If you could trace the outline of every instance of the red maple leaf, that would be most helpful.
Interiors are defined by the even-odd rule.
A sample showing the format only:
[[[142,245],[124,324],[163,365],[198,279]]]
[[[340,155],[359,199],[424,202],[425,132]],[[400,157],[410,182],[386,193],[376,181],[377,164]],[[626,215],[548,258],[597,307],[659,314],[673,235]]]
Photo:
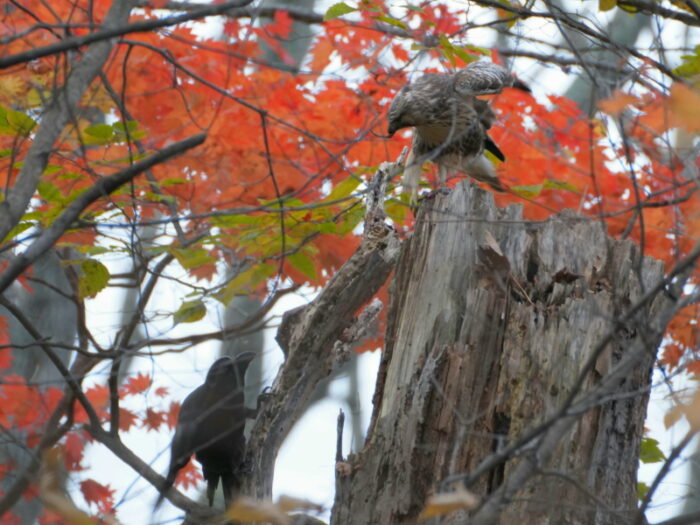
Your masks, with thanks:
[[[85,440],[76,432],[72,432],[67,435],[63,444],[63,458],[66,469],[70,471],[75,471],[84,470],[81,464],[85,444]]]
[[[106,513],[114,506],[113,498],[114,490],[110,489],[108,485],[104,485],[92,479],[88,479],[80,482],[80,488],[85,500],[89,504],[95,504],[101,512]]]
[[[175,485],[181,487],[186,491],[190,486],[195,487],[204,479],[198,467],[190,460],[184,468],[179,471],[176,480]]]
[[[162,387],[162,386],[155,389],[155,395],[159,397],[165,397],[168,395],[169,391],[167,387]]]
[[[161,425],[166,423],[166,412],[160,411],[155,410],[151,408],[147,408],[145,418],[144,416],[142,426],[150,430],[157,430]]]
[[[126,382],[122,389],[123,393],[127,395],[131,395],[143,393],[145,391],[151,386],[152,382],[151,377],[147,374],[140,372],[135,376],[129,377]]]
[[[123,431],[129,431],[130,428],[136,424],[138,420],[138,416],[130,410],[119,407],[119,429]]]
[[[171,402],[170,406],[166,414],[166,422],[172,430],[177,424],[177,422],[181,405],[179,402]]]
[[[690,363],[687,367],[688,372],[697,376],[700,376],[700,359]]]

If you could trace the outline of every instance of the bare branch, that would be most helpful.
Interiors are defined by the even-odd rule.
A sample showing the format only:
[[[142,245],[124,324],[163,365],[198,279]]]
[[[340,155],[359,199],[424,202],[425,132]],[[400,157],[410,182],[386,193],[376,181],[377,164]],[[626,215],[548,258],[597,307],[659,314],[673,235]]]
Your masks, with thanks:
[[[107,16],[103,25],[103,30],[78,37],[70,37],[53,44],[6,57],[0,58],[0,69],[27,62],[46,56],[52,55],[71,50],[93,43],[103,42],[125,34],[154,31],[153,30],[207,17],[222,14],[229,10],[250,4],[253,0],[238,0],[217,4],[211,4],[181,15],[140,21],[127,25],[128,14],[132,6],[136,4],[135,0],[121,0],[113,2],[113,6],[119,7],[126,10],[126,17],[120,16],[119,18]],[[108,44],[108,50],[112,48],[113,44]]]

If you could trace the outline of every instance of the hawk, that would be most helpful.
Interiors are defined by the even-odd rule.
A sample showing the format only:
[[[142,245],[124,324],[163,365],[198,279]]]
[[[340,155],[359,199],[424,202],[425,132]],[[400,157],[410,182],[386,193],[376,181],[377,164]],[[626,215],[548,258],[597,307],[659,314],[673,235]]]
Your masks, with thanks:
[[[485,149],[503,161],[505,156],[486,133],[497,118],[487,101],[477,99],[477,95],[500,93],[504,87],[514,86],[529,91],[527,87],[502,67],[490,62],[474,62],[453,74],[425,74],[399,91],[390,105],[388,116],[388,132],[391,137],[397,130],[407,127],[414,127],[411,151],[407,159],[403,179],[404,192],[411,192],[411,202],[415,201],[423,161],[433,160],[438,166],[441,187],[445,184],[446,174],[450,171],[463,171],[473,178],[488,184],[497,191],[504,191],[493,166],[483,153]]]

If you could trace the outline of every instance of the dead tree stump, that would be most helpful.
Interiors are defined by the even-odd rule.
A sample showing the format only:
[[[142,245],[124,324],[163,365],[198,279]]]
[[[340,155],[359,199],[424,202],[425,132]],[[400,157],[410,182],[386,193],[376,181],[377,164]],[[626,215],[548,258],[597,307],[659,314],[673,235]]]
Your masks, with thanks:
[[[339,470],[332,524],[390,524],[415,522],[429,495],[447,489],[440,482],[464,474],[469,490],[481,498],[481,508],[452,515],[441,522],[511,524],[626,523],[637,509],[636,471],[655,352],[665,325],[653,322],[665,298],[646,293],[663,278],[663,263],[640,256],[637,245],[608,238],[601,222],[567,211],[542,224],[522,220],[520,207],[496,208],[491,194],[464,182],[448,195],[438,195],[421,206],[412,238],[404,243],[394,277],[384,353],[378,379],[373,416],[364,448]]]

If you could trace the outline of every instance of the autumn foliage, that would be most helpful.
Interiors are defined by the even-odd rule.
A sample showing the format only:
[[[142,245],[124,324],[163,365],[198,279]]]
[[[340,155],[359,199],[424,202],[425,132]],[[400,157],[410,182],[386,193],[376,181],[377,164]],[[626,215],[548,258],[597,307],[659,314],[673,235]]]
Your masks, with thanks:
[[[288,12],[279,9],[267,25],[253,24],[247,16],[223,16],[220,28],[188,23],[121,35],[103,71],[91,84],[54,147],[30,206],[4,242],[6,248],[30,241],[37,229],[48,227],[87,188],[136,161],[177,141],[205,131],[205,143],[156,167],[91,205],[57,245],[71,248],[85,257],[71,261],[79,276],[79,298],[95,297],[109,284],[110,274],[99,255],[112,250],[130,251],[125,241],[109,242],[115,230],[157,220],[168,227],[157,245],[147,248],[150,260],[168,254],[197,285],[185,302],[172,308],[176,323],[200,320],[206,311],[241,294],[267,295],[281,282],[321,287],[357,246],[364,186],[381,162],[394,161],[410,142],[409,131],[386,139],[386,110],[395,91],[421,71],[449,71],[481,58],[502,62],[498,52],[463,43],[458,37],[466,15],[462,5],[419,4],[410,9],[390,9],[388,1],[371,0],[354,7],[339,3],[316,26],[318,31],[299,73],[268,66],[259,43],[264,42],[291,67],[295,66],[282,43],[289,35],[294,21]],[[511,191],[496,196],[499,205],[521,204],[526,218],[540,222],[563,209],[574,209],[604,223],[612,236],[630,238],[670,268],[690,252],[700,236],[700,191],[687,173],[700,163],[668,145],[672,133],[700,133],[700,91],[679,80],[670,87],[617,92],[600,103],[593,118],[571,101],[538,85],[534,96],[511,88],[492,98],[500,120],[490,134],[507,157],[497,171]],[[15,185],[46,106],[86,51],[84,46],[0,69],[0,176],[4,189]],[[112,2],[105,0],[25,0],[6,4],[0,14],[1,59],[98,30]],[[38,444],[44,424],[67,393],[57,388],[40,389],[9,373],[0,386],[0,425],[21,429],[30,448]],[[124,433],[136,426],[153,430],[174,425],[177,406],[168,402],[168,391],[144,374],[131,377],[119,388],[120,400],[150,390],[164,402],[136,412],[120,408],[119,429]],[[684,364],[690,373],[699,374],[697,307],[688,307],[670,324],[659,363],[670,369]],[[88,421],[84,409],[77,402],[68,413],[76,425],[60,439],[65,469],[80,472],[82,453],[89,440],[79,425]],[[115,490],[87,478],[78,485],[93,512],[110,514]],[[411,230],[413,215],[396,183],[386,209],[400,231]],[[84,392],[103,422],[109,419],[110,392],[106,384],[95,384]],[[165,2],[152,2],[150,7],[133,10],[130,23],[172,15]],[[219,260],[240,270],[223,282]],[[188,467],[181,483],[196,483],[197,472]],[[9,354],[0,353],[0,365],[10,370]],[[642,77],[655,75],[651,66],[639,72]],[[449,185],[463,178],[455,173]]]

